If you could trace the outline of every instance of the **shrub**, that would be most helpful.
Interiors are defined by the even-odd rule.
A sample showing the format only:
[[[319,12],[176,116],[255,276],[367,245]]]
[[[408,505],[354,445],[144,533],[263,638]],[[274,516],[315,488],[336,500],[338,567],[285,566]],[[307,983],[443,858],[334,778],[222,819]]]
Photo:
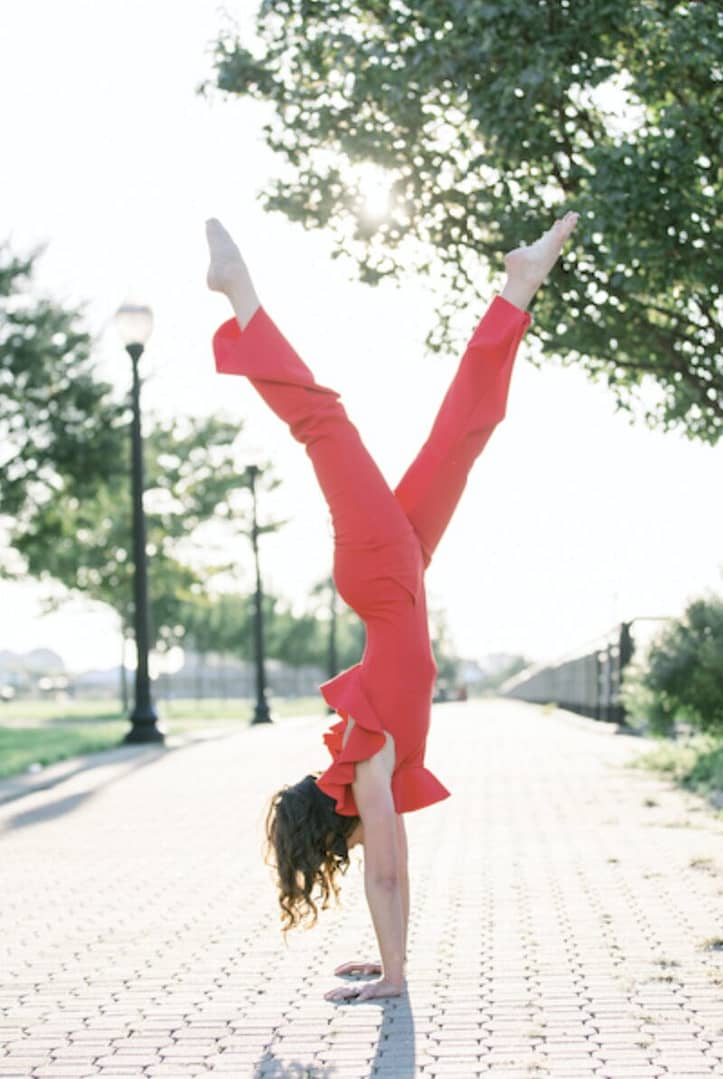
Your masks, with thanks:
[[[634,722],[644,719],[655,734],[674,734],[676,725],[685,723],[701,731],[723,736],[723,598],[712,597],[693,601],[680,619],[670,623],[651,645],[645,665],[631,664],[624,677],[623,700]]]

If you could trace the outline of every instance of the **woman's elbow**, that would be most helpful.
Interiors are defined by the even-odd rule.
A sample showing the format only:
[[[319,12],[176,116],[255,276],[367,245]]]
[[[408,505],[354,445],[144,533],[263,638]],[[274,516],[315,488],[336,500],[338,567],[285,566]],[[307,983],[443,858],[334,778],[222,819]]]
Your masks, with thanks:
[[[382,874],[369,874],[367,880],[367,884],[381,892],[393,893],[399,890],[401,883],[401,877],[397,872],[391,873],[387,872]]]

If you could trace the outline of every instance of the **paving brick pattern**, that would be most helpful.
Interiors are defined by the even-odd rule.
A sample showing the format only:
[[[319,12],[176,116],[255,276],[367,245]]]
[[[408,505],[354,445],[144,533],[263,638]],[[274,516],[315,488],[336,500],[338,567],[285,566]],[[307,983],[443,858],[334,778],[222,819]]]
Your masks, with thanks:
[[[135,749],[96,758],[100,766],[66,771],[61,782],[0,805],[0,1076],[4,1079],[201,1076],[218,1073],[246,1079],[470,1078],[483,1075],[513,1079],[649,1079],[723,1076],[723,951],[714,944],[723,937],[723,821],[697,797],[674,790],[667,781],[626,767],[644,743],[589,720],[506,700],[440,705],[434,714],[428,762],[454,793],[445,803],[407,817],[412,880],[408,993],[395,1000],[333,1006],[322,998],[338,962],[377,955],[357,863],[344,881],[344,908],[325,912],[316,929],[281,940],[270,872],[260,857],[264,803],[274,789],[323,764],[325,717],[290,720],[171,750]]]

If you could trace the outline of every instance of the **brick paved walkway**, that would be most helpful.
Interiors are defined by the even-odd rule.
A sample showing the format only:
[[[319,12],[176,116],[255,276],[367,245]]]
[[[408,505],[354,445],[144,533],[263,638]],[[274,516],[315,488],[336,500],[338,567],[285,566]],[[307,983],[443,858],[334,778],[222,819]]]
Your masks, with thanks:
[[[319,736],[326,718],[291,720],[174,750],[126,750],[55,785],[0,805],[0,1077],[186,1077],[220,1072],[239,1078],[314,1079],[524,1077],[635,1079],[723,1075],[723,951],[713,945],[723,934],[723,822],[696,797],[676,791],[665,781],[623,765],[643,748],[640,741],[578,717],[509,701],[439,705],[433,720],[428,762],[455,794],[443,804],[407,817],[413,886],[408,995],[393,1001],[334,1006],[321,998],[339,961],[376,956],[358,865],[352,866],[345,883],[343,911],[326,912],[316,930],[281,941],[272,886],[259,854],[264,801],[274,788],[325,762]]]

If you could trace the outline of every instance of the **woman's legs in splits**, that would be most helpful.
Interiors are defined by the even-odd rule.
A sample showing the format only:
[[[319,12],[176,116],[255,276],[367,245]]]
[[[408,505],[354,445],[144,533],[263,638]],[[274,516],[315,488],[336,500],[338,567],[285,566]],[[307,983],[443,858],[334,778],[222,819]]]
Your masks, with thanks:
[[[404,538],[397,510],[400,506],[420,539],[427,563],[446,528],[463,491],[471,467],[504,415],[512,368],[519,342],[531,320],[525,309],[559,257],[562,248],[577,223],[578,214],[568,213],[535,243],[509,253],[505,259],[508,277],[501,295],[490,306],[470,342],[424,446],[395,490],[396,505],[378,468],[369,455],[334,392],[316,384],[312,375],[262,311],[263,325],[255,327],[256,349],[263,347],[267,360],[238,371],[248,375],[257,390],[306,446],[332,513],[337,545],[352,542],[362,547]],[[207,282],[212,289],[225,293],[231,302],[239,328],[245,331],[259,307],[259,300],[237,246],[219,222],[212,218],[206,225],[212,259]],[[228,331],[225,343],[231,351],[239,344]]]
[[[531,320],[525,309],[559,256],[563,246],[577,223],[578,215],[569,212],[534,244],[511,252],[505,259],[508,277],[500,297],[494,300],[474,333],[435,420],[430,435],[394,492],[419,538],[428,563],[459,501],[472,465],[484,448],[494,429],[504,416],[511,374],[517,347]]]
[[[207,281],[211,287],[228,295],[237,318],[223,325],[213,339],[218,370],[245,375],[273,411],[288,425],[293,436],[305,446],[331,513],[335,538],[335,565],[339,591],[363,617],[369,612],[359,608],[366,602],[373,604],[376,596],[369,577],[381,563],[403,583],[412,573],[405,570],[406,552],[414,548],[414,537],[404,513],[333,390],[317,384],[312,374],[261,307],[238,248],[221,224],[213,219],[206,224],[212,260]],[[354,587],[356,577],[363,581],[365,587]]]

